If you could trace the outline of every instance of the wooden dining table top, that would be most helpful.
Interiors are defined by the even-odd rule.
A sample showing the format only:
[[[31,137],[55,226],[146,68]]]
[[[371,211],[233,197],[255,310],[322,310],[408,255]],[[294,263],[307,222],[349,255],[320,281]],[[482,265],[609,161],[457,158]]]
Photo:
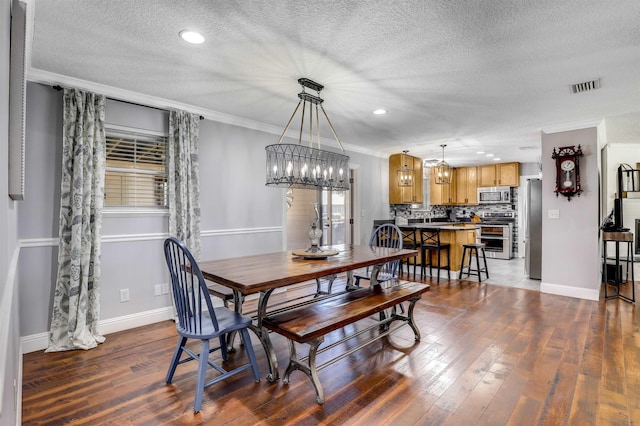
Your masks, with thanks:
[[[334,245],[321,248],[338,250],[338,254],[322,259],[308,259],[293,255],[291,251],[286,251],[262,254],[251,255],[233,258],[198,262],[199,267],[205,279],[221,284],[246,295],[310,280],[392,261],[399,260],[415,256],[418,251],[410,249],[400,249],[352,245]]]

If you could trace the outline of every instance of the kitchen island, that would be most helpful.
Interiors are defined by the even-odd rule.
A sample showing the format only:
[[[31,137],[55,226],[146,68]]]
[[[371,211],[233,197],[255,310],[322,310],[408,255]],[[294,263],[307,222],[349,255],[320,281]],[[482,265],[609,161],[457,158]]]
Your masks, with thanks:
[[[450,267],[452,278],[458,278],[459,274],[464,244],[472,244],[476,243],[477,237],[477,233],[480,228],[477,224],[471,223],[417,223],[399,226],[401,229],[414,230],[418,232],[425,231],[431,229],[439,229],[441,243],[450,243]],[[433,266],[437,264],[437,259],[434,251],[431,258]],[[442,261],[446,263],[446,254]],[[419,257],[416,262],[421,263],[421,259]]]

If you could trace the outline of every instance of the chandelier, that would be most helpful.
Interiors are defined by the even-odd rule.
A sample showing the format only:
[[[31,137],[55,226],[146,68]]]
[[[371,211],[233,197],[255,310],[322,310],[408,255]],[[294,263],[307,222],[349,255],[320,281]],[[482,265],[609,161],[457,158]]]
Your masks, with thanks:
[[[349,190],[349,174],[348,156],[320,149],[320,123],[319,119],[321,110],[335,138],[344,154],[344,149],[322,105],[323,100],[319,95],[324,86],[307,78],[299,78],[298,82],[302,87],[302,91],[298,95],[299,101],[286,126],[277,144],[266,146],[266,186],[307,189]],[[298,144],[281,143],[301,105],[302,109]],[[308,146],[302,146],[302,138],[308,108],[308,120],[309,142]],[[317,91],[317,96],[306,92],[305,88]],[[313,148],[314,134],[314,125],[317,148]]]
[[[444,160],[444,148],[447,146],[443,144],[444,145],[440,145],[442,148],[442,160],[436,163],[434,167],[435,169],[435,184],[450,184],[451,180],[452,169],[450,165]]]
[[[404,149],[401,157],[401,161],[402,165],[401,168],[397,170],[398,185],[402,187],[409,187],[413,185],[414,177],[414,172],[413,167],[409,167],[406,161],[406,155],[409,151]]]

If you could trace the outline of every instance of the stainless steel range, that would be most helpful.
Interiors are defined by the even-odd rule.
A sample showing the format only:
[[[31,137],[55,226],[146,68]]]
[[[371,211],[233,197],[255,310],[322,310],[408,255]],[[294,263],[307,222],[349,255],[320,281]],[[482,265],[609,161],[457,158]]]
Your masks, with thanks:
[[[489,211],[481,213],[482,222],[478,223],[480,227],[480,241],[485,244],[485,251],[487,257],[499,259],[510,259],[513,257],[512,246],[512,239],[513,229],[515,222],[515,211],[503,211],[495,212]]]

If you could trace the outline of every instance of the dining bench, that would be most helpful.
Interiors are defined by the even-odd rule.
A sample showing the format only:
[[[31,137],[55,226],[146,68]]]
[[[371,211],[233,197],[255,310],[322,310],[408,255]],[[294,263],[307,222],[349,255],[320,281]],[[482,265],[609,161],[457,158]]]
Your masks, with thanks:
[[[289,363],[283,377],[283,383],[288,384],[290,375],[294,370],[300,370],[309,377],[316,391],[316,401],[320,404],[324,403],[324,392],[317,373],[321,369],[345,357],[371,343],[395,331],[406,324],[413,330],[416,341],[420,340],[420,332],[414,321],[413,313],[416,302],[421,298],[422,294],[429,290],[429,285],[406,281],[401,281],[387,287],[375,286],[349,291],[321,301],[290,310],[266,316],[262,323],[264,327],[287,338],[289,347]],[[318,354],[335,347],[348,340],[364,334],[376,328],[381,330],[368,340],[327,361],[320,365],[316,365],[316,358]],[[325,347],[320,348],[326,334],[375,315],[380,316],[374,323]],[[305,357],[298,358],[295,343],[309,345],[309,352]],[[410,302],[405,315],[403,308],[399,313],[398,306],[404,302]],[[392,325],[395,321],[401,323]]]

